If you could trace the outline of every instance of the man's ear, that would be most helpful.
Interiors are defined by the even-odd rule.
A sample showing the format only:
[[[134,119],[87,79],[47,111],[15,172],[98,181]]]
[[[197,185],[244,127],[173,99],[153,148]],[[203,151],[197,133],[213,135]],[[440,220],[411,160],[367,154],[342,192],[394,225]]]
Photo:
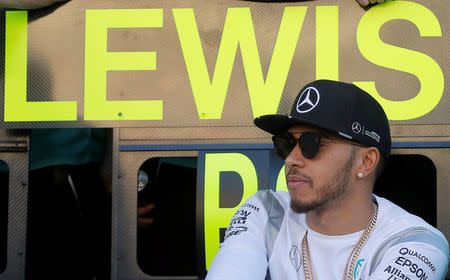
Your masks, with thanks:
[[[357,175],[358,179],[363,179],[369,176],[374,176],[375,174],[376,168],[380,159],[380,154],[377,148],[373,147],[367,147],[369,148],[364,148],[360,150],[360,159],[359,163],[360,163],[356,171],[357,172],[356,177]]]

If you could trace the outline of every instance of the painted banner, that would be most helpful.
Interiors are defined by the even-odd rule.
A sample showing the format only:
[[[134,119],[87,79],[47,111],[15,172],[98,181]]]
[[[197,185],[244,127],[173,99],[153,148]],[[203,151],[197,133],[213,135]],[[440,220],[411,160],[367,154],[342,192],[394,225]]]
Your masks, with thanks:
[[[354,83],[367,91],[381,103],[393,124],[450,124],[449,76],[450,8],[445,0],[390,1],[365,10],[354,1],[325,0],[276,2],[225,0],[201,0],[165,1],[73,0],[66,3],[39,10],[0,10],[0,57],[1,125],[7,128],[67,127],[213,127],[229,126],[250,127],[255,116],[273,113],[288,113],[295,97],[303,85],[315,79],[331,79]]]

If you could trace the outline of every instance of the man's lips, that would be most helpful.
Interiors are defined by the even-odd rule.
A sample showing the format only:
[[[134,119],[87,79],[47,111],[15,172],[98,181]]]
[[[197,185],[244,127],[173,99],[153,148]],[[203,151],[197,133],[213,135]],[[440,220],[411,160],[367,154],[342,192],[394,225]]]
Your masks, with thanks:
[[[303,176],[297,175],[287,175],[286,179],[287,181],[288,186],[290,189],[299,187],[304,186],[309,183],[309,180]]]

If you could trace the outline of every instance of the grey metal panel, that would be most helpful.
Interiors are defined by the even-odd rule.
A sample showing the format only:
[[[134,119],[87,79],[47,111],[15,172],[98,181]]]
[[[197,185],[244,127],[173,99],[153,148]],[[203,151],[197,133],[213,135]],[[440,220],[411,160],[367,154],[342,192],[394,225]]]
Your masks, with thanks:
[[[450,135],[450,124],[432,125],[408,125],[402,124],[404,125],[391,125],[391,135],[394,139],[392,140],[404,141],[403,138],[407,137],[420,139],[420,141],[442,141],[447,140]],[[413,139],[409,139],[412,141],[417,141]],[[442,138],[447,136],[447,139]]]
[[[9,194],[8,217],[7,252],[7,262],[5,271],[0,275],[0,279],[10,280],[11,279],[24,279],[25,271],[25,250],[27,215],[28,171],[28,152],[0,152],[0,160],[7,162],[9,169]],[[28,137],[22,136],[23,132],[13,132],[0,129],[0,140],[5,141],[15,142],[28,148]]]
[[[241,139],[251,141],[257,140],[262,141],[269,139],[269,134],[263,131],[255,126],[251,127],[230,126],[224,127],[217,127],[212,126],[208,127],[163,127],[141,128],[120,128],[120,141],[129,140],[144,140],[167,141],[180,139],[190,141],[195,141],[200,139],[208,141],[223,141],[227,139],[231,139],[237,141]]]
[[[139,167],[148,159],[154,157],[190,157],[197,156],[197,151],[161,151],[155,152],[151,151],[139,152],[118,152],[118,139],[119,129],[115,129],[114,145],[113,182],[113,188],[112,197],[113,201],[112,226],[112,280],[141,279],[197,279],[197,277],[153,277],[146,274],[140,269],[137,263],[137,253],[136,249],[137,239],[137,188],[136,186]]]

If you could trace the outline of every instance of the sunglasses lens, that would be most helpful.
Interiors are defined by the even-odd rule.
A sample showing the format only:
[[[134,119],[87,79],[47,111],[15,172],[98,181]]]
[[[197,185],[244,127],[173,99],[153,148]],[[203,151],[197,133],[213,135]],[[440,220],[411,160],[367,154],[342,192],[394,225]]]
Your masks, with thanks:
[[[299,140],[300,148],[302,153],[305,158],[310,159],[314,158],[317,154],[320,146],[320,140],[321,136],[322,135],[311,132],[303,132]]]
[[[279,157],[283,159],[283,160],[287,158],[287,157],[291,152],[295,146],[297,142],[295,139],[291,139],[291,137],[287,136],[273,136],[272,138],[275,148],[276,151]]]
[[[302,153],[305,158],[310,159],[314,158],[317,154],[320,146],[320,140],[322,136],[319,134],[311,132],[304,132],[298,140],[291,135],[283,136],[273,136],[272,139],[277,153],[282,159],[286,159],[292,151],[298,142]]]

